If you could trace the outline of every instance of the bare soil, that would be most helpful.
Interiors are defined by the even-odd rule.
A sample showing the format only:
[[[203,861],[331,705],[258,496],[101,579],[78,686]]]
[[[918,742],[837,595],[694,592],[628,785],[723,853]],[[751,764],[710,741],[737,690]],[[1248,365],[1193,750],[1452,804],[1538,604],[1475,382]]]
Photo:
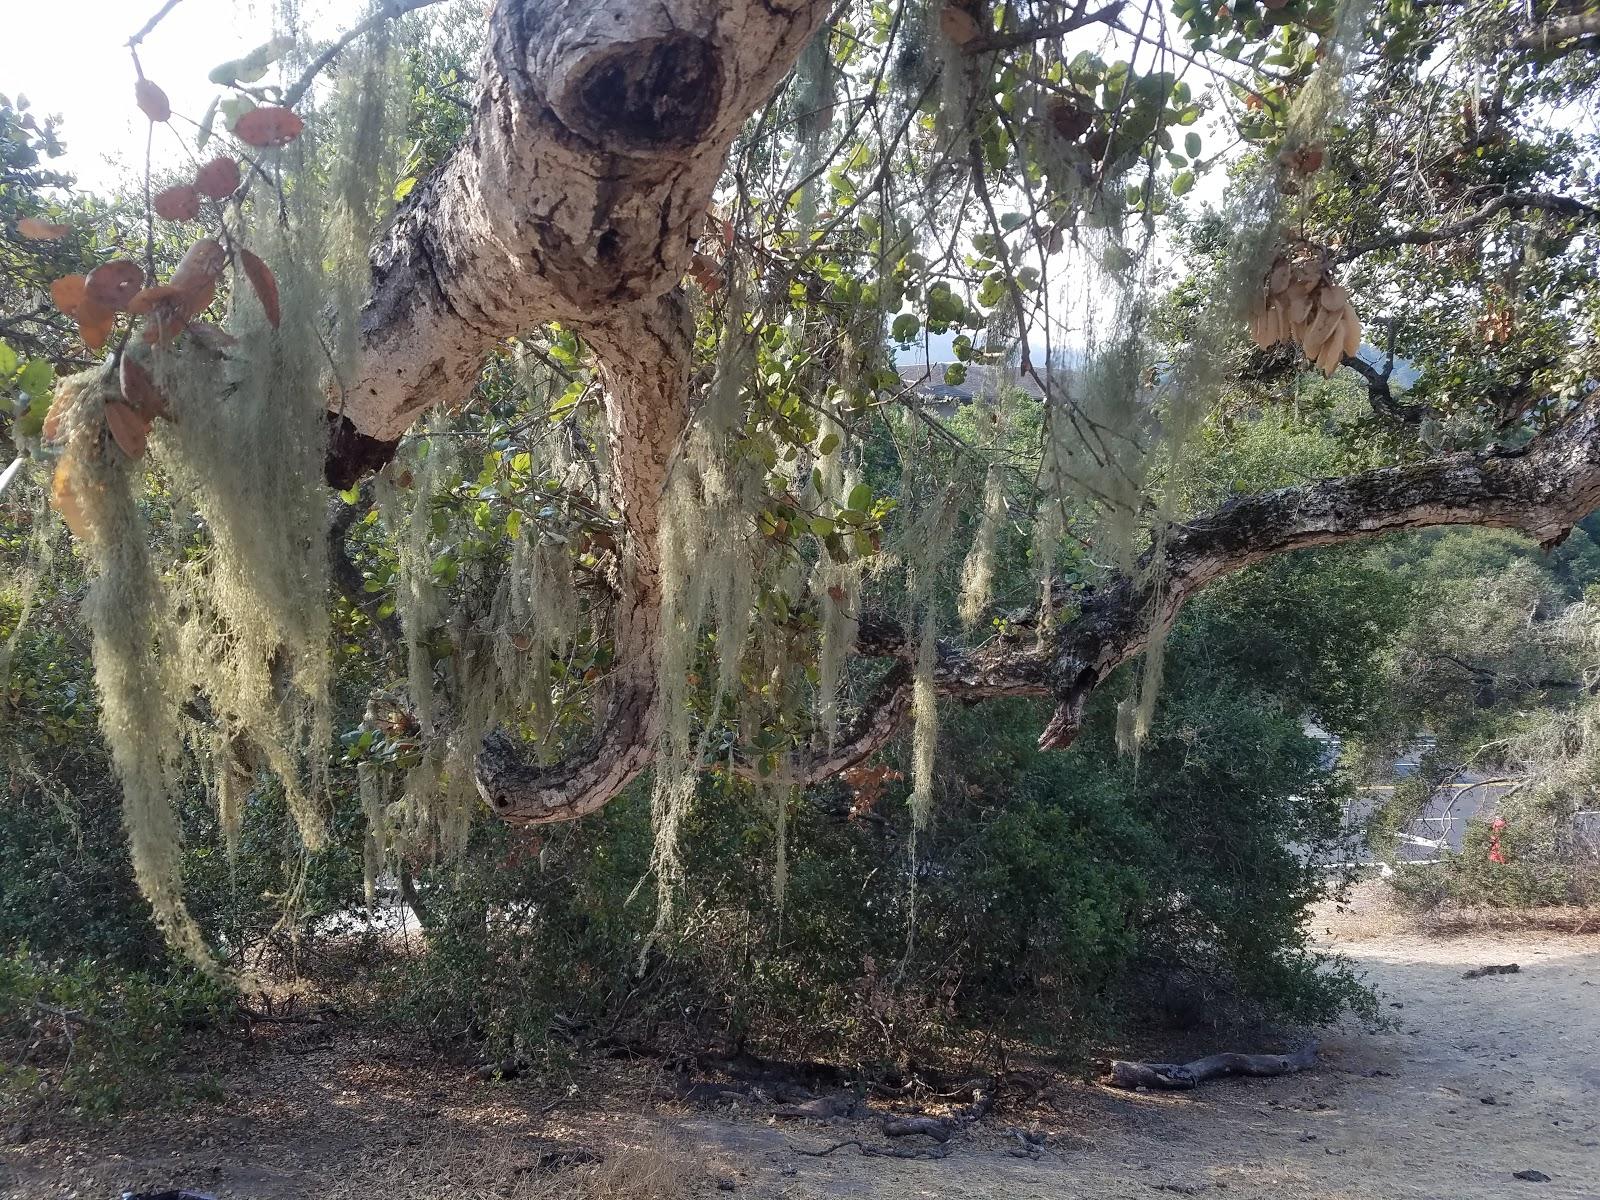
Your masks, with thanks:
[[[1386,912],[1370,890],[1353,908],[1317,914],[1317,933],[1367,973],[1395,1026],[1375,1033],[1352,1024],[1323,1035],[1323,1066],[1299,1077],[1221,1081],[1181,1095],[1132,1093],[1061,1079],[1028,1109],[1002,1109],[952,1143],[948,1156],[933,1162],[866,1157],[849,1145],[824,1158],[802,1155],[850,1138],[886,1146],[869,1123],[780,1120],[763,1106],[714,1115],[651,1099],[662,1078],[653,1064],[577,1066],[569,1080],[488,1084],[423,1058],[402,1057],[348,1029],[291,1027],[221,1082],[229,1099],[173,1113],[140,1115],[113,1125],[67,1122],[7,1133],[0,1145],[0,1190],[19,1200],[115,1200],[125,1191],[183,1187],[230,1200],[525,1200],[555,1196],[658,1197],[729,1194],[758,1198],[987,1197],[1011,1200],[1202,1195],[1219,1199],[1319,1200],[1531,1196],[1549,1200],[1600,1199],[1600,933],[1483,929],[1424,932]],[[1513,962],[1518,973],[1463,979],[1469,967]],[[1024,1158],[1018,1128],[1046,1134],[1037,1154]],[[593,1152],[602,1162],[573,1165],[574,1152]],[[1550,1177],[1544,1182],[1517,1179],[1527,1169]]]

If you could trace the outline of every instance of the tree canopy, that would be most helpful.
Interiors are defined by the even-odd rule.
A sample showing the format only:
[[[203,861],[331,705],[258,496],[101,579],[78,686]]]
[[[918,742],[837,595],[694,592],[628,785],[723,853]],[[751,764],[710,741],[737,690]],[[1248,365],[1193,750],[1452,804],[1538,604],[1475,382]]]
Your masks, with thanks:
[[[398,846],[461,845],[479,802],[519,826],[594,814],[648,769],[653,791],[653,869],[667,898],[685,870],[679,831],[707,772],[777,792],[857,774],[908,725],[907,788],[919,830],[933,806],[941,701],[1047,698],[1040,749],[1071,746],[1097,689],[1137,658],[1114,723],[1130,755],[1154,726],[1167,636],[1197,593],[1272,556],[1438,525],[1493,525],[1555,546],[1600,503],[1600,397],[1595,396],[1594,28],[1582,5],[1338,0],[1132,2],[796,0],[500,0],[479,36],[434,30],[426,0],[379,4],[333,44],[308,45],[285,4],[271,42],[210,72],[218,99],[188,132],[137,58],[160,19],[132,36],[129,93],[160,136],[185,139],[194,161],[115,209],[64,205],[36,164],[56,135],[3,104],[1,381],[18,402],[8,433],[20,458],[50,465],[52,497],[90,563],[84,612],[140,883],[177,939],[200,945],[180,898],[173,792],[185,771],[208,778],[230,838],[253,778],[276,777],[308,848],[325,839],[342,659],[370,655],[364,717],[345,737],[378,860]],[[1326,406],[1339,435],[1303,478],[1207,482],[1205,439],[1303,407]]]

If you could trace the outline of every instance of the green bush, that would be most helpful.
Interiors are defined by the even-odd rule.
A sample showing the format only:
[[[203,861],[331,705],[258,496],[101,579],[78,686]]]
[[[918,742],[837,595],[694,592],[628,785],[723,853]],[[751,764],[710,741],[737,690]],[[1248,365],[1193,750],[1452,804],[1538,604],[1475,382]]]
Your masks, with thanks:
[[[192,970],[175,967],[163,973],[111,969],[90,961],[69,964],[47,960],[23,948],[0,958],[0,1041],[6,1049],[0,1069],[0,1097],[12,1107],[66,1106],[100,1116],[127,1109],[215,1096],[215,1083],[201,1074],[181,1070],[192,1063],[196,1032],[216,1026],[232,1008],[232,993],[224,983]]]

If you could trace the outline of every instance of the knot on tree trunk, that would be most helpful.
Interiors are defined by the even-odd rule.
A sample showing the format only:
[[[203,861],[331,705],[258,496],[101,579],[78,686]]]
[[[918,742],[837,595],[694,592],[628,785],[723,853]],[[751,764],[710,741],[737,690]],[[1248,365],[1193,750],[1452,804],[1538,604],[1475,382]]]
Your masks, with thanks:
[[[686,33],[672,33],[656,39],[595,46],[570,68],[564,88],[551,98],[551,106],[566,126],[608,153],[650,156],[681,151],[699,144],[711,130],[721,111],[724,74],[719,55],[708,40]]]

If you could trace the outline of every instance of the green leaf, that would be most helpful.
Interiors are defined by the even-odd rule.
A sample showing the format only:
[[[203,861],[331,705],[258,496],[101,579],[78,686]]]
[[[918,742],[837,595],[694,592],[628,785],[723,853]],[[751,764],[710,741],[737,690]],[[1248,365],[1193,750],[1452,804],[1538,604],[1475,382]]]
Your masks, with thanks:
[[[507,536],[513,540],[517,539],[520,533],[522,521],[522,514],[520,510],[512,509],[507,516],[505,526]]]
[[[244,95],[235,95],[221,101],[218,109],[225,119],[226,126],[231,129],[245,113],[252,111],[257,105],[251,97]]]
[[[18,418],[16,425],[17,432],[21,435],[29,437],[37,437],[41,435],[49,407],[44,398],[32,398],[25,413]]]
[[[1201,152],[1202,146],[1201,138],[1197,132],[1192,131],[1186,134],[1184,143],[1186,152],[1191,159],[1198,158]]]
[[[810,530],[815,536],[825,538],[834,533],[834,524],[829,518],[819,516],[811,518],[809,522]]]
[[[45,399],[49,394],[53,386],[55,376],[53,367],[49,362],[42,360],[30,360],[23,364],[17,383],[20,390],[27,392],[31,399],[37,401]]]
[[[846,507],[853,510],[864,512],[870,508],[873,495],[871,487],[867,483],[863,482],[855,485],[851,490],[846,501]]]
[[[839,446],[841,439],[837,433],[828,433],[821,441],[818,448],[819,454],[825,456],[832,453]]]
[[[918,336],[921,326],[920,318],[915,313],[903,313],[895,318],[891,328],[891,334],[896,341],[903,343],[908,343]]]
[[[1172,191],[1174,195],[1180,196],[1185,194],[1192,189],[1195,183],[1195,177],[1193,171],[1185,170],[1175,177],[1172,184]]]
[[[393,193],[393,198],[396,203],[404,200],[411,192],[418,182],[416,176],[408,176],[397,183]]]
[[[203,150],[208,143],[212,135],[216,116],[221,102],[221,96],[213,97],[200,122],[196,137],[196,148]]]
[[[6,342],[0,339],[0,380],[7,380],[17,369],[19,361],[17,354]]]

